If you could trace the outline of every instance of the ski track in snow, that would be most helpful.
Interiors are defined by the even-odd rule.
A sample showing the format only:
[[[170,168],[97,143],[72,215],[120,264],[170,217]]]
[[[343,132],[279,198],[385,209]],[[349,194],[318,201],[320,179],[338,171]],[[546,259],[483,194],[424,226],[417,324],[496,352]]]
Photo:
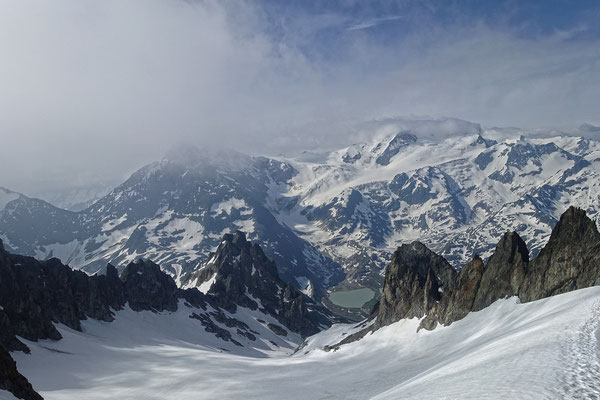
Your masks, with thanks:
[[[570,336],[566,344],[563,348],[561,356],[563,364],[573,367],[566,370],[564,374],[559,378],[563,392],[557,394],[560,398],[571,399],[600,399],[600,301],[593,304],[590,316],[575,334]]]

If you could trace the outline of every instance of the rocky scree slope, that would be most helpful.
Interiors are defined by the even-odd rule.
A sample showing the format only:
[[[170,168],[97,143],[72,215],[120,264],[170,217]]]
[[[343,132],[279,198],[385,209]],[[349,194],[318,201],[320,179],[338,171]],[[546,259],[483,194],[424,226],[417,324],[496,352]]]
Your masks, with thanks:
[[[305,335],[315,333],[322,327],[328,325],[322,320],[313,320],[304,302],[303,295],[292,288],[285,288],[275,273],[263,276],[264,285],[282,287],[277,300],[270,294],[254,290],[255,297],[248,292],[235,297],[225,299],[220,297],[228,293],[214,291],[207,296],[195,288],[181,289],[158,265],[150,261],[138,260],[127,265],[119,277],[116,267],[109,264],[106,268],[106,274],[90,276],[81,271],[73,270],[55,258],[43,261],[30,257],[12,254],[6,251],[0,240],[0,389],[10,390],[18,398],[40,399],[25,378],[20,375],[8,351],[20,351],[29,352],[29,348],[18,337],[31,341],[43,339],[61,340],[61,335],[54,323],[61,323],[72,329],[81,331],[81,321],[90,318],[109,322],[114,320],[115,311],[123,309],[127,305],[134,311],[150,310],[155,312],[176,311],[182,301],[193,310],[190,317],[199,320],[199,327],[236,346],[243,346],[240,337],[250,347],[261,333],[251,329],[247,324],[235,318],[237,306],[257,309],[263,302],[269,306],[259,308],[265,320],[277,321],[281,324],[263,321],[266,328],[276,335],[287,336],[289,331]],[[264,256],[261,249],[246,242],[246,247],[276,272],[276,266]],[[236,280],[220,275],[215,280],[216,287],[228,287]],[[241,240],[242,234],[227,236],[225,240],[235,237]],[[273,285],[268,279],[277,279]]]

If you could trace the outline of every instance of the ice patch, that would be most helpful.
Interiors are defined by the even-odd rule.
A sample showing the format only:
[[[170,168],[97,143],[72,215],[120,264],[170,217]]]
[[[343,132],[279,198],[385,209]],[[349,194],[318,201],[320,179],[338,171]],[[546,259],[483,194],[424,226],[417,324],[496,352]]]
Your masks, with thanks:
[[[252,215],[252,210],[243,199],[238,199],[234,197],[224,201],[211,205],[211,213],[218,215],[224,212],[229,215],[231,215],[233,209],[238,209],[241,215]]]
[[[217,274],[215,272],[208,280],[200,284],[200,287],[199,285],[198,290],[204,294],[206,294],[210,289],[214,283],[215,283]]]

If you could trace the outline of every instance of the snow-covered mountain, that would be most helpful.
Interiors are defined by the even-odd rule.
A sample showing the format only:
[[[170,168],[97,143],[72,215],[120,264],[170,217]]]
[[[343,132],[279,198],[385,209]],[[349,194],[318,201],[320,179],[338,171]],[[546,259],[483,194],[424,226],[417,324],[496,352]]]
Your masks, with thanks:
[[[494,245],[505,231],[517,231],[527,243],[534,256],[547,240],[553,225],[570,204],[582,207],[592,219],[597,220],[600,195],[600,147],[598,142],[578,137],[564,136],[545,138],[526,138],[520,131],[482,130],[478,133],[459,135],[440,140],[422,139],[403,131],[384,139],[353,146],[307,161],[301,157],[287,161],[299,172],[291,179],[290,189],[284,194],[295,206],[275,211],[277,218],[327,255],[344,266],[349,278],[368,285],[375,280],[392,253],[401,244],[418,239],[460,268],[476,253],[487,259],[491,253]]]
[[[224,233],[241,230],[264,248],[266,255],[276,261],[281,277],[303,290],[314,286],[318,298],[325,288],[341,283],[378,288],[383,280],[382,272],[397,246],[417,239],[446,258],[458,269],[477,252],[486,260],[504,231],[517,230],[535,256],[562,212],[571,204],[582,208],[596,221],[600,196],[600,143],[589,138],[563,135],[547,137],[532,136],[518,129],[484,129],[475,124],[440,120],[397,126],[391,122],[370,140],[331,152],[302,154],[292,157],[258,157],[186,147],[169,153],[164,159],[147,165],[87,209],[76,213],[59,209],[47,203],[4,190],[0,202],[0,235],[8,249],[42,258],[57,257],[72,266],[94,273],[110,261],[121,266],[139,256],[154,260],[182,284],[187,275],[207,262],[210,252],[216,249]]]
[[[249,239],[258,241],[270,258],[274,259],[284,280],[304,285],[303,290],[311,284],[318,288],[326,287],[343,279],[343,271],[339,265],[325,257],[308,242],[300,238],[288,227],[279,223],[267,208],[269,188],[286,183],[294,172],[288,164],[270,159],[231,153],[206,154],[195,148],[173,151],[164,159],[141,168],[126,181],[82,212],[71,212],[57,208],[43,201],[5,190],[0,210],[0,236],[10,250],[44,259],[56,256],[73,267],[96,273],[109,261],[120,266],[139,257],[152,259],[178,280],[207,261],[210,253],[216,249],[225,233],[241,230],[247,233]]]
[[[13,399],[4,389],[32,400],[41,399],[35,390],[48,399],[103,398],[282,398],[435,398],[594,398],[598,396],[600,290],[600,232],[584,211],[571,206],[561,217],[538,257],[530,260],[524,243],[514,231],[503,236],[486,267],[478,256],[457,274],[444,259],[418,242],[400,247],[387,269],[383,297],[374,316],[357,324],[338,324],[303,340],[303,327],[316,333],[316,320],[303,305],[305,297],[277,277],[275,264],[266,258],[260,247],[247,241],[243,233],[227,234],[207,264],[188,279],[189,288],[177,288],[174,281],[153,262],[141,260],[128,264],[119,278],[115,266],[107,266],[106,275],[90,276],[62,265],[58,259],[40,261],[0,250],[0,398]],[[430,317],[441,323],[423,325]]]

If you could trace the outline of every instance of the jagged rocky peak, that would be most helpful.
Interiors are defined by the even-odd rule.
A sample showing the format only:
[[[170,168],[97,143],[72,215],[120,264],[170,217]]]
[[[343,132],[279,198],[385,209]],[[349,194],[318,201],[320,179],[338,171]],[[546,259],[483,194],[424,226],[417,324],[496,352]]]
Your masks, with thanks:
[[[177,311],[177,302],[178,290],[176,285],[172,278],[162,271],[158,265],[148,260],[139,259],[127,265],[121,275],[124,291],[130,307],[134,311],[148,310],[163,311]],[[110,275],[115,274],[111,267]],[[107,266],[107,276],[110,270]]]
[[[487,148],[491,147],[498,143],[496,140],[484,138],[481,133],[478,133],[478,135],[476,139],[471,145],[472,146],[482,145],[486,147]]]
[[[196,287],[202,292],[207,294],[215,303],[231,312],[235,312],[238,306],[255,310],[258,309],[275,317],[288,328],[305,336],[319,331],[317,316],[310,313],[307,306],[307,298],[289,283],[282,282],[278,274],[276,264],[266,256],[260,246],[247,240],[246,235],[239,230],[232,234],[225,234],[222,241],[215,252],[210,257],[208,262],[190,275],[185,284],[186,287]]]
[[[378,164],[384,166],[388,165],[393,157],[400,152],[400,150],[416,142],[417,141],[417,137],[408,131],[401,131],[391,138],[386,147],[381,154],[377,157],[376,162]]]
[[[455,280],[456,272],[446,260],[433,252],[420,242],[414,242],[409,244],[405,244],[398,248],[394,254],[391,263],[386,270],[383,292],[379,306],[377,321],[377,326],[384,326],[404,318],[423,317],[441,297],[441,293]]]
[[[519,235],[515,232],[506,232],[497,245],[495,251],[488,261],[482,277],[479,291],[473,305],[473,310],[479,310],[488,306],[498,299],[518,295],[520,286],[523,282],[528,267],[529,259],[529,252],[525,243]]]
[[[600,285],[600,234],[594,222],[587,216],[585,211],[579,208],[570,207],[561,217],[551,234],[549,241],[536,258],[529,265],[528,272],[520,289],[519,296],[522,301],[530,301],[590,286]]]
[[[230,298],[237,304],[257,308],[256,302],[250,299],[246,294],[256,295],[265,290],[264,285],[276,285],[279,280],[275,263],[268,259],[258,244],[253,244],[247,240],[245,233],[237,231],[233,234],[225,234],[216,251],[210,257],[208,262],[189,276],[186,286],[199,287],[201,292],[216,295],[222,294],[224,298]],[[268,288],[277,290],[279,288]]]
[[[446,325],[463,318],[470,312],[479,310],[499,299],[517,295],[527,272],[529,253],[526,245],[516,232],[507,232],[501,239],[485,267],[482,259],[477,255],[461,269],[457,275],[444,258],[438,255],[419,242],[401,246],[394,255],[392,262],[386,271],[383,296],[380,305],[377,326],[383,326],[403,318],[426,317],[421,324],[422,328],[433,329],[439,323]]]
[[[239,304],[254,308],[259,305],[246,294],[249,294],[258,299],[269,296],[273,292],[280,292],[284,283],[280,281],[275,264],[272,260],[268,259],[259,245],[250,243],[243,232],[238,231],[233,234],[226,234],[215,255],[215,259],[212,264],[215,268],[216,277],[215,284],[211,287],[210,292],[215,294],[219,293],[223,295],[237,300]]]
[[[594,244],[600,240],[600,234],[595,224],[587,215],[583,209],[571,206],[562,214],[559,221],[553,230],[550,237],[548,244],[545,246],[550,248],[540,251],[540,255],[545,252],[552,251],[557,244],[576,244],[581,243],[590,244]]]
[[[595,223],[580,209],[571,206],[562,216],[553,230],[549,241],[536,258],[530,261],[528,247],[516,232],[506,232],[497,245],[485,268],[482,260],[477,256],[465,266],[438,297],[432,291],[425,283],[433,269],[434,254],[423,246],[415,243],[399,248],[387,270],[379,313],[378,326],[386,325],[402,318],[426,316],[420,326],[431,330],[439,323],[446,325],[463,318],[470,312],[480,310],[503,298],[518,296],[523,303],[574,290],[600,284],[600,236]],[[431,304],[431,299],[437,300]]]
[[[457,274],[455,269],[441,256],[432,251],[422,243],[418,241],[400,246],[394,254],[397,260],[402,260],[403,263],[411,268],[416,269],[422,276],[426,276],[429,269],[432,269],[439,285],[443,287],[448,285],[453,281]]]

